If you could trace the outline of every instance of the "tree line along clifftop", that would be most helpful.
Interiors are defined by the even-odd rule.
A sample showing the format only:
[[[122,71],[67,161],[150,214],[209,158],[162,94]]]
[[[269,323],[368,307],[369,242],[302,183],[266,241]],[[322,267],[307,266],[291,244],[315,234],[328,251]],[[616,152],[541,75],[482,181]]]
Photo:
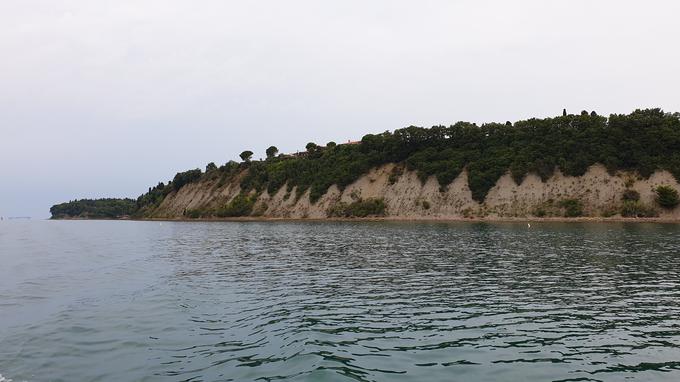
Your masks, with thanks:
[[[268,147],[265,160],[252,160],[253,151],[246,150],[240,155],[242,162],[230,161],[219,167],[211,162],[204,171],[196,169],[178,173],[166,184],[161,182],[137,198],[131,211],[128,201],[116,204],[110,199],[103,199],[99,203],[119,209],[121,215],[143,217],[159,205],[167,195],[189,184],[211,179],[223,184],[239,177],[244,196],[235,202],[242,205],[224,207],[223,212],[230,216],[248,213],[248,205],[254,202],[245,195],[253,191],[257,194],[267,190],[271,195],[286,184],[289,191],[296,186],[298,195],[310,190],[310,202],[315,203],[333,184],[342,189],[376,166],[392,163],[402,163],[395,171],[403,167],[416,172],[423,183],[429,176],[435,176],[443,191],[465,169],[468,175],[468,184],[474,200],[481,203],[500,177],[509,171],[517,185],[530,173],[536,173],[544,182],[558,169],[568,176],[581,176],[595,163],[603,164],[611,174],[620,170],[633,171],[647,178],[656,170],[666,170],[680,180],[680,113],[666,113],[660,109],[645,109],[626,114],[611,114],[608,118],[586,110],[578,114],[566,114],[552,118],[533,118],[516,122],[475,124],[467,122],[459,122],[453,125],[427,128],[411,126],[390,132],[365,135],[357,144],[337,144],[330,142],[323,146],[308,142],[305,152],[293,155],[279,154],[275,146]],[[74,212],[92,217],[100,217],[90,202],[77,201],[53,206],[53,217],[69,217]],[[111,209],[105,209],[102,217],[111,217]]]

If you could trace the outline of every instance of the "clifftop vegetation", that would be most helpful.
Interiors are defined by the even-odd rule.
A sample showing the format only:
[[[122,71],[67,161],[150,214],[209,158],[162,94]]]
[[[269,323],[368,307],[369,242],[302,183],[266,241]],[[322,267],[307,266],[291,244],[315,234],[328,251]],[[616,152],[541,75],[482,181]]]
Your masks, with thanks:
[[[668,114],[659,109],[635,110],[629,115],[614,114],[607,118],[592,112],[541,119],[534,118],[513,123],[488,123],[480,126],[465,121],[449,126],[435,126],[430,129],[412,126],[380,134],[368,134],[357,144],[336,145],[332,142],[323,147],[310,142],[304,155],[295,156],[281,155],[274,157],[271,153],[265,161],[250,161],[250,151],[239,168],[248,170],[241,183],[242,189],[275,192],[287,182],[289,188],[297,186],[300,193],[310,189],[311,200],[316,201],[334,183],[341,188],[353,182],[371,168],[382,164],[404,162],[409,169],[417,171],[423,180],[432,175],[436,176],[441,185],[448,186],[466,167],[468,171],[470,188],[474,199],[481,202],[499,178],[509,170],[518,184],[531,171],[546,181],[558,167],[565,175],[580,176],[593,164],[602,163],[612,172],[619,170],[634,170],[647,177],[657,169],[666,169],[680,180],[680,113]],[[220,168],[233,173],[234,163]]]
[[[301,192],[311,188],[310,199],[315,202],[333,184],[344,187],[375,166],[391,162],[404,162],[409,169],[416,170],[423,180],[434,174],[442,186],[447,186],[467,167],[470,187],[474,199],[481,202],[499,178],[509,170],[518,184],[531,171],[546,181],[558,167],[565,175],[580,176],[593,164],[602,163],[612,172],[619,170],[636,170],[645,178],[658,169],[667,169],[680,180],[680,115],[665,113],[658,109],[636,111],[628,115],[612,115],[608,118],[592,113],[584,112],[578,115],[564,115],[556,118],[532,119],[510,123],[490,123],[479,126],[465,122],[459,122],[451,126],[435,126],[428,129],[413,126],[389,132],[365,135],[359,144],[317,146],[308,144],[306,155],[299,157],[279,157],[260,162],[251,162],[247,174],[241,183],[243,188],[274,191],[287,182],[289,187],[297,186]]]
[[[561,116],[541,119],[535,118],[516,122],[476,124],[467,122],[459,122],[450,126],[417,127],[413,126],[379,134],[368,134],[354,144],[336,144],[332,142],[322,146],[309,142],[306,152],[296,155],[277,154],[278,150],[274,145],[266,150],[267,159],[259,161],[251,160],[253,153],[247,149],[240,155],[243,163],[231,162],[219,167],[212,163],[207,166],[205,172],[197,169],[179,173],[168,184],[160,183],[138,198],[136,204],[139,214],[158,205],[167,194],[188,184],[214,178],[221,185],[239,175],[243,193],[253,190],[274,192],[286,184],[290,191],[296,185],[299,196],[309,189],[311,202],[316,202],[333,183],[342,189],[376,166],[388,163],[403,163],[407,169],[416,171],[423,182],[430,176],[435,176],[444,190],[466,168],[468,172],[469,186],[476,201],[482,202],[500,177],[509,170],[514,180],[519,184],[527,174],[534,173],[546,180],[559,168],[565,175],[580,176],[593,164],[601,163],[612,173],[618,170],[636,171],[646,178],[656,170],[667,170],[680,180],[680,113],[668,114],[659,109],[645,109],[626,114],[613,114],[606,117],[584,111],[576,115],[565,113]]]

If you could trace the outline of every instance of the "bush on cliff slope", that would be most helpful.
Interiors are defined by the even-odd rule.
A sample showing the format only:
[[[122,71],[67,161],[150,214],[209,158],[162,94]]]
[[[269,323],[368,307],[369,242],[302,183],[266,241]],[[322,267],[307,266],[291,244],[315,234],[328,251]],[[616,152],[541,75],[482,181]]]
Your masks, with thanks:
[[[644,204],[638,200],[624,200],[622,203],[620,212],[622,217],[644,218],[653,217],[657,217],[659,214],[655,208]]]
[[[251,214],[254,205],[256,201],[256,195],[249,195],[241,193],[231,200],[227,205],[220,209],[216,210],[216,215],[220,217],[234,217],[247,216]]]
[[[333,217],[358,217],[381,216],[385,216],[386,204],[382,198],[369,198],[367,199],[360,199],[348,204],[343,202],[339,202],[329,209],[328,216]]]
[[[658,187],[655,189],[656,197],[656,202],[662,207],[667,209],[671,209],[677,206],[680,202],[680,198],[678,192],[673,187],[663,185]]]

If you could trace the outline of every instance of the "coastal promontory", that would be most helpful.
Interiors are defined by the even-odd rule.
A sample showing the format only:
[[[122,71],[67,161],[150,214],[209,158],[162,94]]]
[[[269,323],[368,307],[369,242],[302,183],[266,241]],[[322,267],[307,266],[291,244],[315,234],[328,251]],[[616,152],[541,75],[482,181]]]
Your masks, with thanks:
[[[288,218],[297,219],[354,218],[429,219],[590,217],[607,218],[657,218],[679,221],[678,195],[680,174],[680,114],[645,108],[626,114],[599,115],[595,112],[567,113],[551,118],[535,118],[514,122],[476,124],[465,122],[427,128],[411,126],[390,132],[366,135],[359,141],[343,143],[307,144],[302,152],[287,155],[271,145],[266,151],[266,159],[253,160],[253,151],[243,150],[240,162],[230,161],[222,165],[208,164],[205,169],[195,169],[177,173],[171,181],[158,183],[136,199],[77,200],[52,206],[52,218],[216,219],[225,218]]]

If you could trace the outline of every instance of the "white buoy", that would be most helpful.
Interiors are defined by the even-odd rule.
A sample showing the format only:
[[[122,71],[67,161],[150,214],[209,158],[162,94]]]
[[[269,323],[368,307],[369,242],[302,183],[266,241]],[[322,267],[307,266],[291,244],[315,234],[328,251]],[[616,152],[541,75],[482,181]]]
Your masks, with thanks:
[[[531,224],[529,223],[527,223],[528,228],[531,228]]]

